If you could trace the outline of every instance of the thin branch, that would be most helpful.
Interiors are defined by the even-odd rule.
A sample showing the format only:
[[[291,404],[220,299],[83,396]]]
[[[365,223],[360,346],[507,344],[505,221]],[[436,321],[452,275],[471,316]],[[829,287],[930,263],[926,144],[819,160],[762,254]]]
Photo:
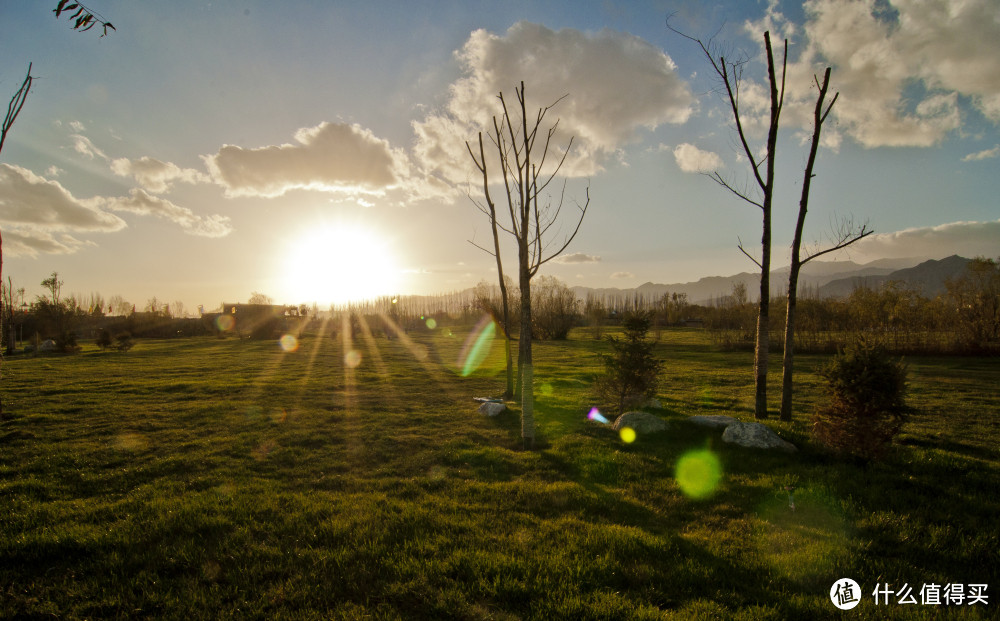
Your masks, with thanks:
[[[8,133],[24,105],[31,88],[34,79],[31,73],[32,63],[30,63],[23,83],[10,100],[7,112],[0,133],[0,152],[1,152]]]
[[[744,249],[741,238],[738,237],[738,249],[748,258],[763,271],[763,267],[761,262],[751,255]]]
[[[730,183],[723,179],[717,171],[710,174],[705,174],[716,183],[743,200],[764,210],[764,205],[760,202],[750,197],[746,192],[742,192],[733,187]]]

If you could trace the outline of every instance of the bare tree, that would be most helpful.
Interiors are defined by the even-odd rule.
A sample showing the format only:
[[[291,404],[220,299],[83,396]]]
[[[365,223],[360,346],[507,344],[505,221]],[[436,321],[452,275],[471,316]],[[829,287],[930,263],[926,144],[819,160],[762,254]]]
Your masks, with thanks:
[[[803,259],[800,249],[806,215],[813,172],[819,145],[822,126],[837,100],[839,93],[835,93],[828,106],[824,109],[824,102],[828,91],[831,72],[831,68],[827,66],[822,83],[814,76],[816,84],[819,90],[813,116],[814,124],[809,154],[805,168],[797,220],[792,246],[791,262],[787,293],[785,330],[784,335],[782,384],[780,420],[788,421],[792,419],[793,369],[794,349],[794,331],[798,276],[803,265],[816,257],[844,248],[869,235],[873,232],[865,223],[858,229],[849,221],[843,221],[834,236],[834,242],[829,248],[809,253]]]
[[[559,218],[564,202],[566,185],[565,180],[555,205],[540,198],[547,195],[547,188],[559,173],[572,146],[572,137],[559,157],[547,168],[546,163],[558,125],[558,120],[545,130],[543,124],[546,115],[562,98],[547,107],[540,108],[530,121],[527,110],[524,81],[515,90],[518,106],[512,112],[502,92],[498,96],[502,110],[502,117],[493,116],[493,133],[487,132],[497,151],[497,162],[507,198],[509,226],[499,224],[494,205],[490,223],[494,228],[494,254],[499,258],[498,228],[514,237],[518,254],[518,281],[520,293],[520,316],[518,370],[521,386],[522,412],[522,438],[525,448],[533,448],[535,439],[532,350],[531,281],[542,265],[562,253],[576,236],[590,202],[588,186],[584,205],[578,203],[579,217],[573,230],[553,252],[546,241]],[[469,151],[483,176],[485,192],[489,192],[488,163],[481,145],[478,159],[470,146]],[[492,200],[487,198],[487,204],[492,206]],[[544,142],[535,143],[540,136]]]
[[[749,144],[740,111],[740,91],[743,70],[747,62],[745,57],[729,60],[711,42],[707,45],[700,40],[683,33],[670,26],[669,19],[667,25],[670,30],[698,44],[720,80],[733,116],[741,147],[749,162],[752,174],[759,196],[747,189],[740,189],[716,172],[710,176],[717,183],[744,201],[759,208],[762,214],[761,258],[757,259],[744,249],[741,242],[738,248],[761,269],[754,361],[755,389],[755,417],[759,419],[767,418],[767,374],[769,343],[769,329],[771,221],[776,151],[779,121],[784,98],[788,43],[785,39],[780,80],[777,72],[769,32],[764,33],[770,100],[770,111],[765,154],[760,158]]]
[[[253,305],[273,305],[273,299],[265,294],[260,292],[254,291],[251,295],[248,301],[248,304]]]
[[[499,285],[501,298],[502,320],[502,328],[504,336],[506,368],[506,385],[504,395],[505,400],[515,396],[510,328],[508,294],[501,257],[496,211],[496,207],[489,190],[489,176],[484,147],[482,132],[478,133],[479,159],[466,141],[467,148],[483,179],[483,189],[486,206],[473,199],[474,204],[485,214],[489,216],[494,245],[492,251],[483,248],[474,242],[469,242],[495,257],[497,265]],[[495,131],[499,134],[499,130],[494,116]]]

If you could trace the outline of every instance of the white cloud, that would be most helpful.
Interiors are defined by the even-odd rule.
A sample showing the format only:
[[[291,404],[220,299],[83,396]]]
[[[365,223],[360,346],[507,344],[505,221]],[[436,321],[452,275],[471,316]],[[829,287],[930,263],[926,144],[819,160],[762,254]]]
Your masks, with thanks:
[[[79,240],[67,234],[62,234],[57,237],[47,232],[31,228],[5,230],[3,234],[4,250],[4,255],[36,257],[39,253],[52,254],[70,254],[74,253],[84,246],[93,245],[92,243]]]
[[[72,120],[67,123],[71,129],[75,132],[79,133],[85,131],[86,127],[83,123],[77,120]]]
[[[624,279],[633,279],[636,277],[633,273],[626,271],[621,271],[610,274],[610,278],[617,280]]]
[[[492,128],[492,117],[501,115],[497,94],[503,91],[508,107],[517,106],[515,87],[525,81],[528,114],[532,121],[537,110],[559,101],[542,123],[545,128],[559,119],[559,131],[552,148],[562,150],[571,136],[576,138],[563,173],[569,176],[585,176],[600,171],[607,160],[620,157],[620,148],[637,138],[639,128],[654,128],[664,123],[683,123],[691,116],[695,101],[685,81],[677,75],[674,63],[662,50],[633,35],[605,30],[593,34],[571,29],[554,31],[538,24],[518,21],[502,37],[481,29],[474,31],[456,56],[463,66],[463,77],[452,85],[445,112],[412,123],[416,134],[415,157],[428,171],[452,183],[464,183],[474,170],[464,142],[475,140],[477,131]]]
[[[46,175],[50,177],[57,177],[65,171],[54,165],[51,165],[46,171]]]
[[[984,150],[966,155],[962,159],[963,162],[977,161],[994,158],[1000,156],[1000,145],[995,145],[993,148]]]
[[[26,169],[6,164],[0,164],[0,222],[16,226],[27,225],[50,231],[97,231],[108,232],[121,230],[127,225],[119,216],[100,210],[99,200],[92,199],[86,200],[77,199],[58,182],[47,180]]]
[[[601,262],[601,256],[592,255],[588,255],[584,253],[571,253],[573,254],[561,255],[552,260],[553,263],[566,264],[592,263]]]
[[[704,151],[689,143],[682,143],[672,150],[677,164],[683,172],[693,173],[714,171],[724,167],[721,157],[715,153],[710,151]]]
[[[808,122],[807,103],[815,101],[815,88],[811,78],[827,64],[833,66],[832,89],[841,93],[833,112],[843,130],[864,146],[932,146],[963,125],[958,96],[968,97],[976,109],[994,123],[1000,123],[1000,5],[994,0],[859,0],[811,0],[805,4],[807,19],[804,29],[808,41],[799,60],[790,64],[788,81],[790,113],[801,126]]]
[[[153,215],[174,222],[183,228],[190,235],[214,238],[227,236],[232,230],[229,218],[221,215],[203,216],[196,215],[189,209],[178,206],[163,198],[152,196],[140,188],[131,189],[129,197],[106,199],[106,205],[112,210],[142,215]]]
[[[74,134],[70,136],[73,142],[73,147],[76,152],[90,159],[96,159],[109,160],[110,158],[88,138],[80,134]]]
[[[299,129],[295,134],[296,143],[248,149],[230,145],[223,146],[217,154],[203,157],[215,182],[223,186],[227,196],[252,196],[275,197],[294,189],[304,189],[351,194],[381,194],[386,190],[401,185],[408,176],[408,160],[402,151],[392,148],[387,141],[378,138],[368,130],[356,125],[324,122],[315,127]]]
[[[193,184],[210,182],[210,177],[194,169],[182,169],[175,164],[144,156],[136,160],[132,160],[125,158],[114,159],[110,165],[112,171],[119,176],[131,177],[147,191],[158,194],[168,191],[174,182],[180,182]]]
[[[931,227],[912,228],[890,233],[874,234],[851,247],[851,252],[858,252],[869,258],[893,258],[920,257],[939,258],[956,254],[967,257],[980,256],[994,257],[1000,254],[1000,220],[981,222],[954,222]]]

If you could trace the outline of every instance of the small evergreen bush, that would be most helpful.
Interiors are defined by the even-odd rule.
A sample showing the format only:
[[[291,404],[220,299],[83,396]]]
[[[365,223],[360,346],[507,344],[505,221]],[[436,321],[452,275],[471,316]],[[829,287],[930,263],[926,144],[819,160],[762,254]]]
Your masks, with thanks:
[[[627,314],[623,319],[624,339],[608,337],[612,351],[610,355],[601,355],[605,369],[603,374],[597,378],[596,387],[599,397],[606,403],[612,404],[620,414],[625,412],[626,408],[636,406],[656,394],[663,362],[654,356],[653,349],[654,343],[646,339],[650,324],[650,314],[636,312]]]
[[[95,344],[103,351],[105,351],[112,347],[113,343],[113,339],[110,332],[108,330],[101,328],[98,332]]]
[[[909,413],[905,400],[907,369],[901,360],[890,357],[884,348],[870,339],[861,338],[837,354],[821,374],[826,381],[827,397],[814,413],[812,434],[815,439],[837,453],[854,455],[867,461],[881,458],[901,428]]]
[[[131,335],[127,332],[119,333],[115,338],[115,349],[123,353],[127,352],[135,345]]]

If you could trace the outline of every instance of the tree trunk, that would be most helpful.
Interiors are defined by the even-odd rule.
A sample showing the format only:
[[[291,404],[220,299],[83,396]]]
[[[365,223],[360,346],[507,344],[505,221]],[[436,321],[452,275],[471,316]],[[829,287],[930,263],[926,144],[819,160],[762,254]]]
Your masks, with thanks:
[[[794,329],[797,295],[797,281],[801,264],[799,260],[798,243],[794,247],[789,279],[786,308],[786,321],[784,333],[781,402],[779,418],[783,421],[792,421],[793,371],[794,345]]]
[[[534,448],[535,430],[534,419],[532,349],[531,319],[530,282],[531,276],[527,259],[527,245],[523,244],[519,251],[524,255],[519,272],[520,276],[521,301],[519,345],[519,375],[521,379],[521,392],[522,410],[521,414],[523,447],[529,450]]]

